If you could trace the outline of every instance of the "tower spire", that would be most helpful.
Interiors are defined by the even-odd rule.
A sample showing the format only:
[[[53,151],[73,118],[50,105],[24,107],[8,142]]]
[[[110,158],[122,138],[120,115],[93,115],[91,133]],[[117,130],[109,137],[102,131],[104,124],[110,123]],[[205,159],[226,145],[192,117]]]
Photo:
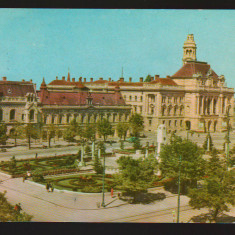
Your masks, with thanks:
[[[47,87],[45,82],[45,78],[43,76],[43,80],[41,84],[40,89],[45,88]]]
[[[67,81],[70,82],[70,74],[69,69],[68,67],[68,72]]]

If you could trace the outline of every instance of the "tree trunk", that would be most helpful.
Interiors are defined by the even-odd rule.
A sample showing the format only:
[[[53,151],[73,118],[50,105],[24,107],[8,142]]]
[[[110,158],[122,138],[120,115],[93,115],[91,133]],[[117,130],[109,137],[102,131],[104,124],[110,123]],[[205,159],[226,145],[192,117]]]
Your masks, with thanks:
[[[212,221],[216,222],[216,218],[217,218],[219,212],[219,208],[216,208],[212,215]]]
[[[51,138],[49,136],[48,142],[48,146],[50,149],[50,144]]]

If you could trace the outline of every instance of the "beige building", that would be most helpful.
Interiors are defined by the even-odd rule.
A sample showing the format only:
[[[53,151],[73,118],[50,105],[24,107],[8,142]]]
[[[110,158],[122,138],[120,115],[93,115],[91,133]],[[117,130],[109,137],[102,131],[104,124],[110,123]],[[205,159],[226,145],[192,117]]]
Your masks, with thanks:
[[[156,131],[159,124],[165,124],[168,130],[182,130],[189,129],[194,131],[203,132],[209,130],[212,132],[218,131],[220,132],[226,130],[226,112],[229,111],[229,118],[233,117],[234,103],[234,89],[226,86],[224,75],[218,76],[212,69],[210,65],[205,62],[197,61],[196,54],[196,45],[194,40],[194,36],[190,34],[184,44],[183,49],[183,65],[174,75],[161,78],[157,75],[151,78],[151,82],[144,82],[142,77],[138,82],[132,82],[131,78],[126,82],[123,77],[116,81],[112,81],[111,78],[104,80],[101,77],[100,80],[87,82],[85,77],[83,83],[93,91],[103,91],[110,92],[118,85],[127,104],[132,104],[132,112],[136,112],[143,115],[145,124],[146,131]]]

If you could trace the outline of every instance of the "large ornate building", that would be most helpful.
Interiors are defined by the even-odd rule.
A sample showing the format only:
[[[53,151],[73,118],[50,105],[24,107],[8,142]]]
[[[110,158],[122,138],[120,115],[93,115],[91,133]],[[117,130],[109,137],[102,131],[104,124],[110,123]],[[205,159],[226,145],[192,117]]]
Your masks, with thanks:
[[[224,75],[218,76],[208,63],[197,61],[196,54],[196,45],[194,39],[194,35],[188,35],[183,47],[183,65],[174,75],[162,78],[158,75],[151,77],[151,81],[145,82],[142,77],[138,82],[133,82],[131,77],[127,82],[121,77],[117,82],[111,79],[105,80],[101,78],[95,81],[91,77],[90,81],[80,77],[77,82],[74,78],[70,79],[70,74],[65,78],[53,80],[47,86],[43,78],[40,90],[36,92],[36,86],[31,82],[17,82],[7,81],[5,77],[0,83],[0,121],[4,121],[10,129],[15,121],[26,123],[31,122],[37,123],[44,122],[44,138],[47,134],[47,126],[50,124],[56,124],[62,130],[74,117],[80,124],[94,123],[100,118],[106,117],[114,125],[119,122],[127,122],[131,111],[139,113],[144,117],[145,130],[150,131],[156,131],[159,124],[165,124],[169,131],[190,129],[194,131],[203,132],[208,130],[213,132],[217,131],[221,132],[227,129],[227,112],[230,119],[233,120],[234,104],[234,89],[226,86]],[[234,124],[231,120],[230,125]]]

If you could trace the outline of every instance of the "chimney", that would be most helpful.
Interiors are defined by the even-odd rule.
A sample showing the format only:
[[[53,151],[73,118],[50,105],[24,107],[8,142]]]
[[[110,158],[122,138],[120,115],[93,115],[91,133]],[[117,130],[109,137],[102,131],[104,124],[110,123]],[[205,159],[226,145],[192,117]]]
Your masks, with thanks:
[[[7,77],[2,77],[2,79],[3,81],[7,81]]]
[[[24,78],[23,80],[22,78],[22,82],[25,82]]]
[[[75,82],[75,78],[72,78],[72,82]]]
[[[58,76],[56,76],[56,80],[58,80]]]
[[[93,78],[90,78],[90,82],[93,82]]]
[[[109,78],[108,81],[111,82],[111,78]]]
[[[166,78],[171,78],[171,76],[167,75]]]
[[[155,80],[154,79],[154,77],[151,77],[151,81]]]
[[[155,75],[155,80],[157,80],[160,76],[159,75]]]
[[[143,82],[143,77],[140,77],[140,80],[138,81]]]
[[[62,80],[65,80],[65,76],[62,76]]]
[[[122,76],[120,79],[120,82],[124,82],[124,78]]]
[[[79,82],[82,82],[82,77],[80,77],[79,80]]]
[[[30,83],[32,83],[32,79],[30,79]]]
[[[86,82],[86,78],[84,78],[84,82]]]
[[[129,82],[132,82],[132,77],[129,77]]]
[[[99,77],[99,80],[103,80],[102,76],[100,79]]]

